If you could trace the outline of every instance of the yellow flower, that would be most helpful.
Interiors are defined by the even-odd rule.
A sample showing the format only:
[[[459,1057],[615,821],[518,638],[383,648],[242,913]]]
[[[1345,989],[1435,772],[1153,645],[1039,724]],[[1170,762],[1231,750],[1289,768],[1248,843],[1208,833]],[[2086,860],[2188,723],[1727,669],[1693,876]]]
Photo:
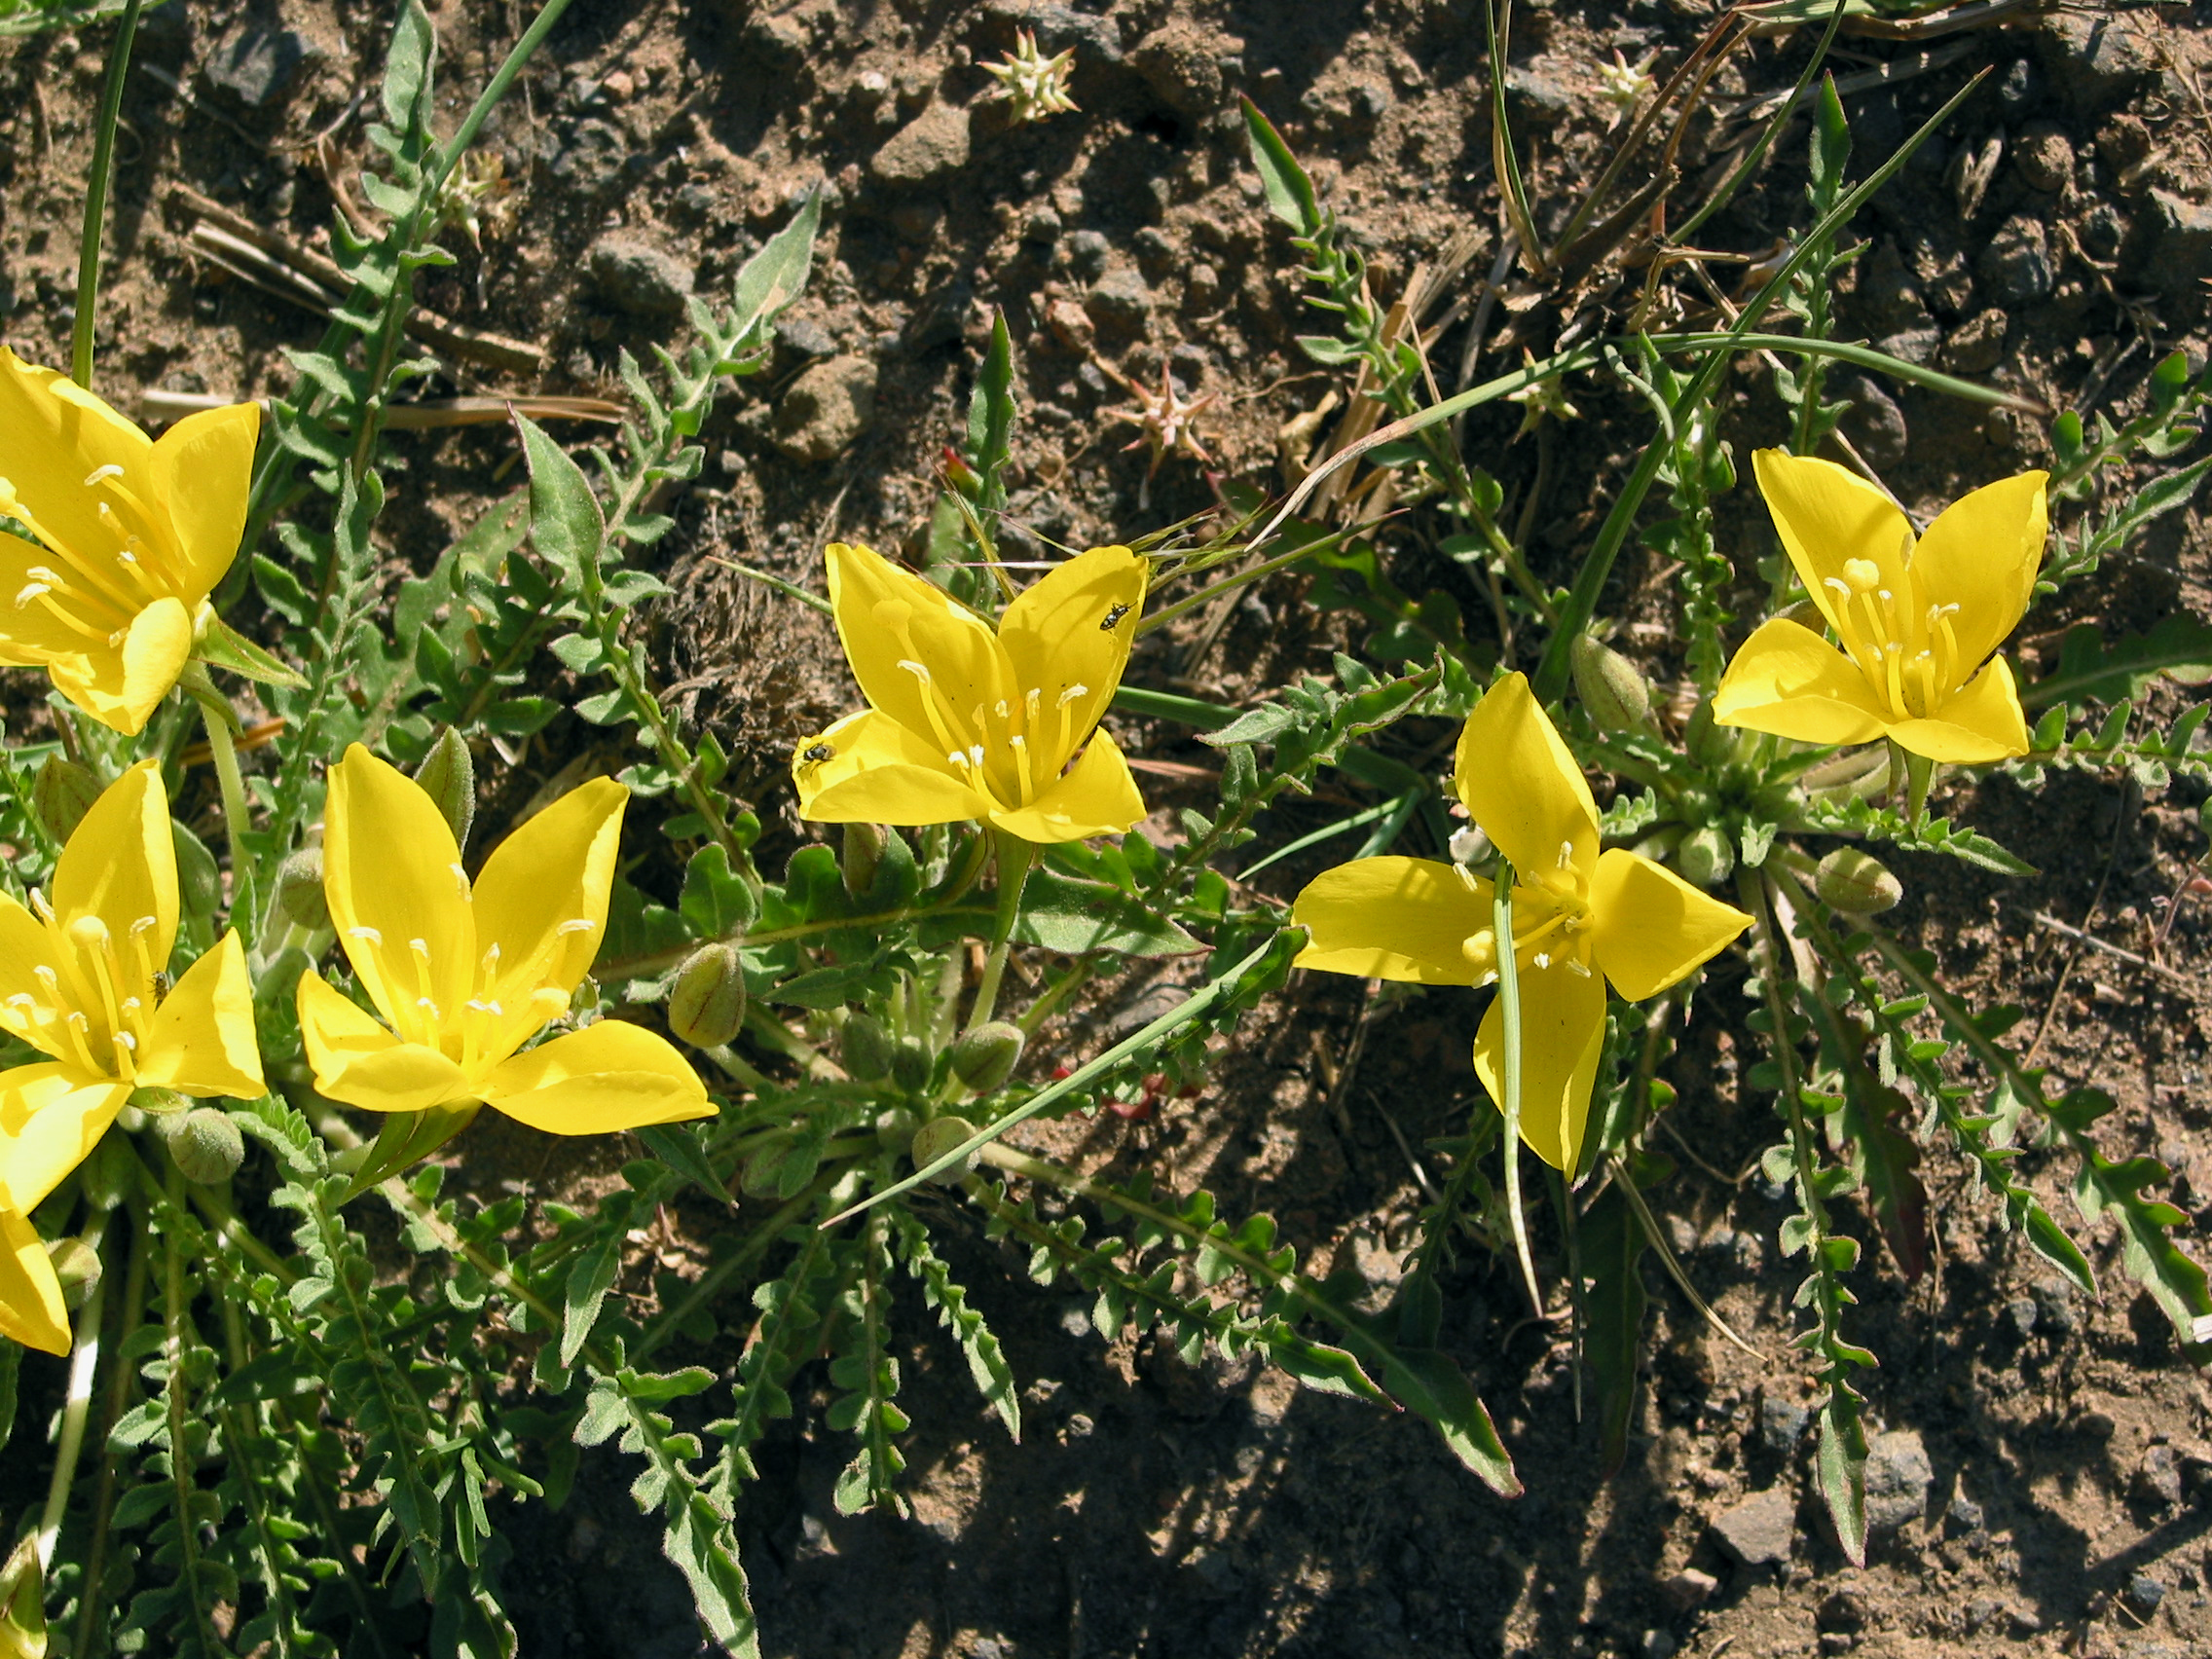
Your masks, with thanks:
[[[1764,449],[1753,454],[1754,469],[1786,549],[1812,599],[1842,644],[1840,651],[1814,631],[1785,617],[1766,621],[1739,649],[1714,696],[1714,720],[1818,745],[1859,744],[1884,737],[1926,758],[1945,763],[1982,763],[2028,753],[2028,735],[2012,674],[1997,648],[2020,620],[2031,599],[2046,541],[2045,472],[2033,470],[1976,490],[1947,507],[1918,540],[1903,514],[1878,490],[1838,465]]]
[[[1710,898],[1650,860],[1621,849],[1600,851],[1598,814],[1584,776],[1521,674],[1499,681],[1470,715],[1457,746],[1456,787],[1473,818],[1514,868],[1515,952],[1523,1023],[1522,1137],[1545,1161],[1570,1173],[1577,1167],[1605,1024],[1605,980],[1630,1002],[1651,997],[1686,977],[1751,925],[1751,916]],[[1483,985],[1497,975],[1493,884],[1458,866],[1402,856],[1357,860],[1316,877],[1294,903],[1293,921],[1311,932],[1297,965],[1351,975],[1433,984]],[[1503,1100],[1503,1009],[1494,1001],[1479,1028],[1473,1053],[1478,1074],[1494,1099]]]
[[[387,1022],[382,1025],[311,970],[300,980],[297,1005],[306,1051],[319,1091],[333,1100],[379,1112],[462,1111],[487,1103],[535,1128],[561,1134],[599,1133],[705,1116],[713,1111],[697,1074],[669,1042],[636,1025],[607,1019],[520,1052],[523,1044],[567,1010],[603,939],[628,791],[612,780],[594,780],[536,815],[494,852],[471,887],[447,822],[423,788],[356,744],[329,773],[324,852],[325,895],[334,926],[360,983]]]
[[[191,966],[163,996],[157,977],[166,969],[177,932],[180,901],[167,798],[154,760],[136,764],[99,796],[70,838],[55,868],[52,903],[32,890],[30,909],[0,893],[0,1028],[54,1058],[0,1073],[0,1333],[46,1351],[66,1352],[70,1344],[57,1281],[27,1215],[88,1155],[135,1087],[158,1087],[197,1095],[257,1097],[265,1092],[253,1020],[251,985],[240,939],[232,932]]]
[[[45,668],[63,694],[95,719],[124,733],[137,733],[190,659],[201,608],[235,559],[244,520],[260,410],[251,402],[199,413],[178,422],[158,441],[58,372],[28,365],[0,346],[0,430],[8,434],[0,459],[0,511],[24,525],[42,545],[0,535],[0,664]]]
[[[1125,760],[1099,722],[1121,680],[1145,596],[1149,565],[1124,546],[1094,548],[1058,566],[1009,604],[997,630],[941,591],[865,547],[831,544],[826,551],[829,589],[838,630],[854,673],[870,706],[798,745],[793,763],[802,817],[825,822],[873,822],[906,827],[976,819],[1031,843],[1055,843],[1130,829],[1146,811]]]

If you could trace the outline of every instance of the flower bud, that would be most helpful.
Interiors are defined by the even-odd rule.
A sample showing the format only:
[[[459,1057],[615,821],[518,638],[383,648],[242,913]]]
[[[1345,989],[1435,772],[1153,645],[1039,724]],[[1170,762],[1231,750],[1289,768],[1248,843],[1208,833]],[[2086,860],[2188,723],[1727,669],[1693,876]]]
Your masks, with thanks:
[[[276,884],[275,904],[278,913],[290,922],[311,932],[328,928],[332,924],[324,888],[323,853],[319,847],[308,847],[291,854],[278,868]]]
[[[202,1107],[159,1121],[173,1163],[188,1180],[201,1185],[218,1185],[234,1176],[243,1160],[243,1143],[240,1128],[227,1113],[217,1108]]]
[[[894,1050],[893,1041],[880,1022],[869,1014],[856,1012],[848,1015],[839,1034],[839,1055],[844,1069],[854,1080],[875,1083],[887,1076],[892,1068]]]
[[[80,1309],[101,1277],[102,1266],[97,1250],[81,1237],[66,1236],[52,1241],[46,1246],[50,1260],[59,1283],[65,1308],[72,1311]]]
[[[667,1016],[670,1029],[679,1039],[699,1049],[717,1048],[729,1042],[739,1032],[747,1008],[747,989],[737,947],[719,940],[700,947],[680,967],[669,997]]]
[[[431,798],[453,831],[457,845],[465,850],[475,811],[473,760],[467,744],[455,727],[445,726],[414,773],[414,779]]]
[[[886,1152],[903,1156],[910,1151],[918,1127],[918,1119],[912,1111],[903,1107],[894,1107],[879,1113],[873,1124],[879,1146]]]
[[[220,867],[214,856],[194,831],[172,819],[172,839],[176,861],[180,904],[187,913],[211,916],[223,901],[223,885]]]
[[[1448,845],[1450,856],[1455,863],[1466,866],[1478,865],[1488,859],[1495,849],[1487,834],[1479,826],[1468,824],[1460,827],[1451,834]]]
[[[848,822],[842,826],[841,874],[845,891],[852,897],[859,898],[870,893],[886,842],[884,829],[872,823]]]
[[[951,1067],[956,1077],[975,1093],[987,1094],[1002,1087],[1012,1074],[1022,1053],[1025,1038],[1020,1029],[1010,1022],[993,1020],[963,1034],[951,1049]]]
[[[1570,641],[1569,663],[1579,697],[1594,723],[1604,732],[1619,732],[1643,728],[1650,717],[1650,687],[1631,661],[1588,634],[1581,634]]]
[[[1877,859],[1855,847],[1840,847],[1821,859],[1816,871],[1816,891],[1823,902],[1838,911],[1855,915],[1871,915],[1889,910],[1902,899],[1900,880]]]
[[[1727,879],[1735,871],[1736,854],[1731,838],[1714,826],[1697,828],[1684,837],[1675,853],[1676,867],[1681,876],[1695,886],[1710,889]]]
[[[957,1116],[938,1117],[921,1125],[913,1137],[910,1155],[915,1167],[921,1169],[972,1137],[976,1131],[975,1125]],[[974,1170],[976,1156],[972,1155],[941,1171],[932,1179],[940,1184],[952,1185]]]
[[[1777,611],[1773,619],[1792,621],[1815,633],[1822,633],[1827,626],[1826,619],[1815,601],[1808,597],[1795,602]]]
[[[0,1568],[0,1659],[42,1659],[47,1651],[47,1628],[43,1607],[43,1571],[39,1554],[39,1533],[35,1530],[26,1533]]]
[[[179,1116],[193,1109],[193,1099],[172,1088],[153,1086],[141,1086],[133,1088],[126,1104],[159,1121]]]
[[[66,842],[103,790],[97,777],[89,769],[56,754],[49,756],[32,781],[31,807],[39,822],[56,841]]]
[[[916,1040],[908,1039],[896,1045],[891,1053],[890,1076],[897,1087],[910,1093],[920,1091],[928,1087],[934,1067],[934,1056],[929,1049]]]

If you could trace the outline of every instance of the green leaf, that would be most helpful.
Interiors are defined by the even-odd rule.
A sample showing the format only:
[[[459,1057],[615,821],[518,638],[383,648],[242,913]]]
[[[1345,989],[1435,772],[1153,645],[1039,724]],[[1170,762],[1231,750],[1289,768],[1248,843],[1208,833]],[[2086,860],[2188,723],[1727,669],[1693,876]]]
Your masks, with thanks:
[[[2055,703],[2075,704],[2089,699],[2110,703],[2135,698],[2159,674],[2170,674],[2195,684],[2212,678],[2212,625],[2178,610],[2165,616],[2147,633],[2107,643],[2103,629],[2085,622],[2068,630],[2061,646],[2059,663],[2052,674],[2022,689],[2022,707],[2033,711]]]
[[[821,213],[821,192],[811,189],[797,213],[741,267],[734,284],[734,306],[739,326],[737,353],[763,345],[777,317],[802,294],[810,272]]]
[[[1502,1496],[1518,1496],[1524,1490],[1488,1412],[1456,1360],[1435,1349],[1403,1349],[1378,1344],[1382,1359],[1382,1386],[1393,1397],[1435,1426],[1460,1463]]]
[[[1867,1448],[1861,1417],[1861,1398],[1840,1374],[1833,1376],[1819,1415],[1816,1478],[1845,1554],[1856,1565],[1864,1565],[1868,1528],[1865,1515],[1864,1473]]]
[[[309,682],[275,656],[232,629],[225,621],[209,612],[199,627],[194,644],[195,658],[257,682],[298,689],[308,688]]]
[[[686,867],[680,909],[686,923],[700,938],[720,939],[737,936],[754,921],[757,905],[747,883],[730,868],[726,849],[718,842],[710,842],[693,855]]]
[[[1638,1387],[1642,1320],[1649,1302],[1639,1266],[1648,1244],[1644,1231],[1622,1193],[1609,1187],[1577,1222],[1581,1259],[1590,1277],[1586,1300],[1587,1332],[1583,1347],[1596,1382],[1596,1411],[1602,1444],[1601,1464],[1605,1479],[1617,1474],[1625,1462]],[[1625,1170],[1616,1172],[1615,1181],[1627,1179]]]
[[[1311,181],[1272,125],[1248,97],[1241,101],[1254,164],[1262,179],[1271,212],[1295,233],[1310,237],[1320,233],[1324,221]]]
[[[519,414],[513,417],[521,436],[531,478],[532,537],[538,552],[572,584],[581,585],[586,570],[597,565],[605,535],[605,516],[587,478],[573,459],[534,423]]]
[[[724,1181],[708,1160],[697,1129],[689,1124],[643,1125],[633,1131],[644,1145],[658,1159],[699,1186],[712,1198],[734,1204]]]
[[[563,1334],[560,1346],[562,1368],[568,1369],[587,1344],[605,1299],[619,1274],[621,1238],[618,1235],[582,1253],[572,1265],[566,1285]]]
[[[1012,935],[1016,941],[1074,955],[1104,951],[1132,956],[1159,956],[1196,952],[1204,946],[1170,918],[1156,914],[1140,901],[1107,884],[1068,878],[1043,868],[1031,873],[1022,895],[1022,909]]]
[[[1010,455],[1010,442],[1016,412],[1013,391],[1014,371],[1011,341],[1003,312],[994,311],[990,343],[971,396],[968,415],[968,460],[980,478],[973,505],[988,527],[990,516],[1005,507],[1006,494],[1003,471]]]
[[[402,133],[426,131],[436,55],[436,36],[420,0],[406,0],[395,22],[382,88],[382,102],[387,121]]]

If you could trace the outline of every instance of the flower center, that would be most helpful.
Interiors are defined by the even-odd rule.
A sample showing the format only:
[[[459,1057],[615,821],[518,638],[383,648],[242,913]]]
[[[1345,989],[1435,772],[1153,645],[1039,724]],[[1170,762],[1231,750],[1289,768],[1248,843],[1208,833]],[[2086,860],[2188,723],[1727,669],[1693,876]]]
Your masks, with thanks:
[[[1017,697],[977,704],[963,718],[917,653],[908,629],[901,623],[898,638],[906,654],[896,665],[916,679],[931,735],[941,747],[950,767],[965,781],[1002,807],[1025,806],[1053,781],[1085,733],[1074,728],[1076,704],[1090,693],[1088,684],[1074,682],[1057,691],[1049,704],[1042,688],[1025,688]]]
[[[1952,617],[1960,610],[1959,605],[1917,605],[1909,573],[1900,584],[1906,591],[1901,595],[1885,584],[1881,569],[1870,560],[1853,559],[1845,562],[1841,577],[1831,576],[1824,582],[1833,598],[1837,631],[1844,651],[1859,668],[1893,720],[1933,717],[1958,689],[1972,664],[1962,662]]]
[[[1586,977],[1592,973],[1591,959],[1590,906],[1587,886],[1574,863],[1571,842],[1563,842],[1555,869],[1519,872],[1513,894],[1515,962],[1520,968],[1547,969],[1562,961],[1572,972]],[[1481,972],[1479,983],[1488,984],[1496,979],[1496,940],[1494,928],[1482,928],[1462,940],[1462,955]],[[1473,879],[1461,866],[1454,866],[1471,888]]]
[[[39,991],[19,990],[0,1004],[0,1027],[92,1076],[130,1081],[135,1075],[140,1050],[158,998],[150,940],[159,924],[152,916],[137,919],[121,941],[96,915],[81,915],[62,925],[40,894],[33,890],[31,907],[41,918],[64,969],[39,963],[32,976]]]

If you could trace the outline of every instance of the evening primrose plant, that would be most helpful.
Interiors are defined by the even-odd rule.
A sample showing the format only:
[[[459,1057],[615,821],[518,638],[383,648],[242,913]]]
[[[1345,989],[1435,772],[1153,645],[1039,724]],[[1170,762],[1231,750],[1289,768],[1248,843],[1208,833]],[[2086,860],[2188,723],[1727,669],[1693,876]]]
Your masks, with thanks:
[[[361,187],[383,229],[334,226],[333,255],[354,285],[288,387],[145,433],[92,390],[105,162],[93,166],[70,375],[0,351],[1,658],[42,701],[16,722],[0,764],[0,1418],[48,1483],[0,1576],[0,1647],[28,1652],[514,1654],[505,1574],[515,1504],[571,1502],[586,1454],[613,1459],[721,1649],[759,1651],[740,1540],[774,1443],[800,1430],[843,1446],[836,1507],[903,1509],[913,1307],[1014,1438],[1025,1388],[992,1328],[1001,1262],[1075,1298],[1103,1338],[1273,1364],[1305,1385],[1413,1413],[1469,1474],[1510,1497],[1524,1479],[1475,1382],[1500,1366],[1456,1320],[1488,1247],[1511,1253],[1541,1326],[1571,1339],[1607,1465],[1631,1453],[1651,1264],[1680,1274],[1660,1212],[1688,1203],[1670,1148],[1762,1135],[1801,1279],[1790,1335],[1822,1390],[1816,1479],[1848,1554],[1865,1550],[1856,1272],[1872,1237],[1909,1277],[1929,1260],[1925,1166],[1961,1158],[1996,1212],[2080,1286],[2097,1280],[2047,1198],[2055,1174],[2195,1353],[2212,1308],[2148,1159],[2125,1156],[2094,1078],[2056,1079],[1884,916],[1940,857],[2035,879],[1977,820],[1981,779],[2124,772],[2148,790],[2205,779],[2201,705],[2169,720],[2161,677],[2212,663],[2212,630],[2183,617],[2132,640],[2077,627],[2040,669],[2014,635],[2199,483],[2206,373],[2164,361],[2122,418],[2051,424],[2049,466],[1974,479],[1925,523],[1837,448],[1819,366],[1837,358],[2024,419],[2028,402],[1836,340],[1826,287],[1846,227],[1920,139],[1854,182],[1840,102],[1804,62],[1815,126],[1806,224],[1729,304],[1709,310],[1692,235],[1766,159],[1793,98],[1711,198],[1670,204],[1629,188],[1691,189],[1669,158],[1723,48],[1621,71],[1618,158],[1571,214],[1531,214],[1509,131],[1493,147],[1516,238],[1477,300],[1471,241],[1394,296],[1263,114],[1246,118],[1287,269],[1332,329],[1301,345],[1350,399],[1283,498],[1235,477],[1196,516],[1076,550],[1014,533],[1007,486],[1022,446],[1013,335],[995,322],[929,519],[777,572],[721,560],[832,624],[858,694],[837,720],[753,755],[683,717],[650,643],[685,610],[668,586],[709,420],[770,365],[778,319],[805,290],[827,199],[811,195],[646,363],[617,359],[632,418],[588,453],[516,417],[517,484],[439,550],[387,523],[394,410],[416,381],[482,375],[424,351],[409,325],[488,120],[568,6],[549,0],[465,104],[439,79],[434,29],[413,0],[395,18]],[[1145,1113],[1205,1112],[1272,1017],[1308,1063],[1315,987],[1300,971],[1466,997],[1467,1059],[1390,1307],[1341,1271],[1339,1217],[1277,1222],[1144,1165]],[[1348,648],[1298,667],[1262,654],[1241,707],[1204,697],[1204,648],[1259,583]],[[1536,539],[1566,421],[1602,423],[1634,460],[1590,535],[1564,553]],[[1695,1030],[1751,1047],[1747,1105],[1677,1097],[1675,1045]],[[1058,57],[1028,42],[997,72],[1015,119],[1077,118]],[[1636,536],[1677,571],[1642,629],[1606,620],[1614,565]],[[99,154],[108,156],[138,4],[117,32]],[[1772,375],[1781,417],[1734,402],[1737,364]],[[564,1136],[627,1161],[562,1176]],[[1721,533],[1743,452],[1760,500]],[[1431,354],[1451,348],[1469,389],[1440,399]],[[1622,239],[1658,223],[1682,228],[1631,262]]]

